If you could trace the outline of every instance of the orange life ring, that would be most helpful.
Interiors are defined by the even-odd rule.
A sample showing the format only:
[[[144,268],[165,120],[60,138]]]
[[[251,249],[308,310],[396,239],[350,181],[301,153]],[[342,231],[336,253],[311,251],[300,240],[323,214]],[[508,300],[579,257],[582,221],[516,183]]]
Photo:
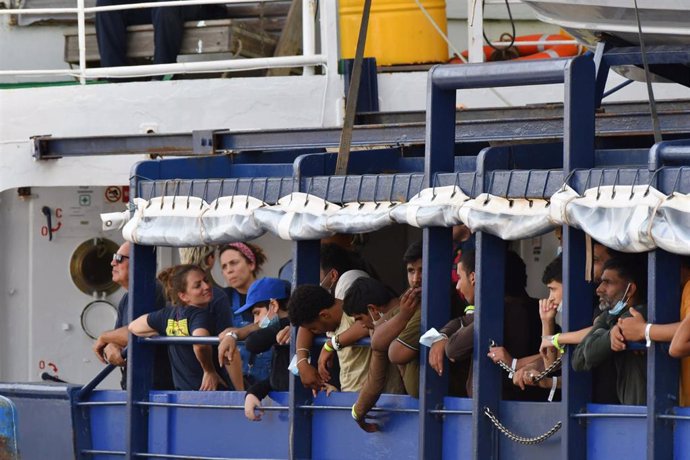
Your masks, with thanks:
[[[513,60],[527,60],[546,59],[562,57],[575,56],[579,54],[579,46],[575,44],[565,44],[549,45],[548,41],[563,41],[572,40],[572,37],[559,34],[533,34],[516,37],[514,41],[514,47],[520,56]],[[493,54],[495,49],[488,45],[483,47],[484,59],[487,63]],[[540,41],[545,42],[538,45],[531,44],[529,45],[520,45],[520,42],[535,42]],[[461,53],[463,57],[467,58],[469,53],[466,50]]]

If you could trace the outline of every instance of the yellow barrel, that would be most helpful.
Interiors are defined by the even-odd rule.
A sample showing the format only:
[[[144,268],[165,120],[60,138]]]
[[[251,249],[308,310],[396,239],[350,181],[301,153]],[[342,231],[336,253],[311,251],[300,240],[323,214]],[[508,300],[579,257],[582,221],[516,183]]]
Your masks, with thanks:
[[[372,0],[367,39],[364,57],[376,57],[377,65],[387,65],[444,62],[448,61],[448,48],[446,43],[417,5],[416,0]],[[341,58],[348,59],[354,58],[364,2],[363,0],[339,0]],[[445,0],[420,0],[422,4],[442,31],[446,34],[447,26]]]

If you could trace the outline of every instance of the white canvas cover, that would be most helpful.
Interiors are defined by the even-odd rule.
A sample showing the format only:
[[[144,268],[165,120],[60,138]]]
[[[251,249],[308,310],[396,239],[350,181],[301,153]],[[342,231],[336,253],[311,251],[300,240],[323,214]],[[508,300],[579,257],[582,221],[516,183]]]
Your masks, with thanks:
[[[337,233],[365,233],[372,232],[393,224],[394,222],[391,216],[391,211],[400,203],[396,202],[384,201],[382,202],[364,202],[360,203],[356,202],[348,203],[336,212],[328,216],[327,221],[327,228]]]
[[[572,200],[580,198],[580,195],[568,185],[565,185],[551,196],[549,209],[551,220],[555,226],[569,225],[567,218],[567,214],[566,209],[568,205]]]
[[[209,204],[201,216],[201,231],[204,244],[220,244],[252,240],[259,237],[265,233],[265,229],[256,222],[253,215],[254,210],[266,205],[263,201],[247,195],[220,197]]]
[[[204,245],[201,235],[200,215],[208,205],[203,199],[196,197],[164,196],[153,198],[147,202],[142,201],[135,211],[133,216],[122,230],[123,238],[130,242],[143,245],[147,245],[181,247],[198,246]]]
[[[472,200],[467,201],[459,212],[459,217],[473,232],[480,231],[486,232],[508,241],[534,237],[551,231],[555,226],[550,218],[549,201],[541,199],[509,199],[484,193]]]
[[[259,208],[254,211],[254,218],[261,227],[285,240],[314,240],[331,236],[336,233],[327,227],[327,218],[339,210],[340,206],[326,201],[316,196],[300,192],[295,192],[281,198],[276,205]]]
[[[401,204],[392,209],[391,216],[395,222],[421,228],[434,226],[449,227],[462,223],[458,211],[469,198],[458,186],[444,186],[425,189],[413,197],[406,203]]]
[[[690,195],[675,192],[661,203],[652,221],[650,232],[655,243],[660,248],[675,254],[690,255]]]
[[[122,212],[103,213],[99,214],[102,222],[102,231],[121,230],[130,219],[132,214],[128,209]],[[135,208],[144,205],[148,202],[138,197],[133,200]]]
[[[569,201],[565,210],[567,224],[582,230],[596,240],[613,249],[624,252],[643,252],[655,249],[655,244],[649,231],[655,212],[665,197],[661,192],[646,185],[633,186],[618,186],[604,186],[588,189],[582,197]]]

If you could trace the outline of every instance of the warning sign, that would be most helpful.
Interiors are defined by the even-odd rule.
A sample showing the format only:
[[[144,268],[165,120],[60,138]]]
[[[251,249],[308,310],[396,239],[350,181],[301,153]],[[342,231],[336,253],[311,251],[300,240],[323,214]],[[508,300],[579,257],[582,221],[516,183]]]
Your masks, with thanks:
[[[113,203],[119,202],[122,198],[123,194],[122,188],[118,186],[108,186],[105,191],[105,197],[108,202]]]

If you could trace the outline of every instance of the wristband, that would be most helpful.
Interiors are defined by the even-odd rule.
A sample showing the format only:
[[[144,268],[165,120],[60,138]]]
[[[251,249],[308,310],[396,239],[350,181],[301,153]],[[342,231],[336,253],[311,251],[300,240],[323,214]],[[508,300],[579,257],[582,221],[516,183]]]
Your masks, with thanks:
[[[330,341],[328,339],[324,344],[324,349],[329,352],[334,352],[334,349],[329,344]]]
[[[551,342],[562,355],[565,351],[565,350],[564,346],[560,345],[558,340],[560,336],[560,333],[553,335]]]
[[[359,418],[355,410],[355,406],[356,404],[357,403],[353,404],[351,411],[352,418],[357,422],[359,422]]]
[[[334,335],[331,339],[332,348],[336,351],[336,352],[341,350],[343,348],[342,347],[339,341],[338,335]]]
[[[298,352],[302,351],[306,352],[309,357],[310,355],[310,350],[307,348],[297,348],[296,351],[297,354]]]
[[[652,340],[650,336],[650,334],[651,328],[653,324],[651,323],[647,323],[645,328],[645,332],[644,333],[646,342],[646,346],[648,349],[651,345]]]
[[[513,378],[514,373],[516,370],[516,368],[518,360],[517,358],[513,358],[511,367],[512,371],[509,373],[508,378],[511,379]]]
[[[473,314],[475,310],[475,306],[473,305],[468,305],[464,310],[464,314]]]
[[[305,357],[298,359],[295,365],[295,367],[298,367],[300,363],[304,361],[308,361],[310,359],[308,358]]]
[[[557,388],[557,377],[553,376],[555,377],[552,377],[552,384],[550,392],[548,397],[548,401],[551,402],[552,402]]]
[[[231,331],[227,333],[226,333],[225,337],[232,337],[234,340],[239,341],[238,336],[235,331]]]

